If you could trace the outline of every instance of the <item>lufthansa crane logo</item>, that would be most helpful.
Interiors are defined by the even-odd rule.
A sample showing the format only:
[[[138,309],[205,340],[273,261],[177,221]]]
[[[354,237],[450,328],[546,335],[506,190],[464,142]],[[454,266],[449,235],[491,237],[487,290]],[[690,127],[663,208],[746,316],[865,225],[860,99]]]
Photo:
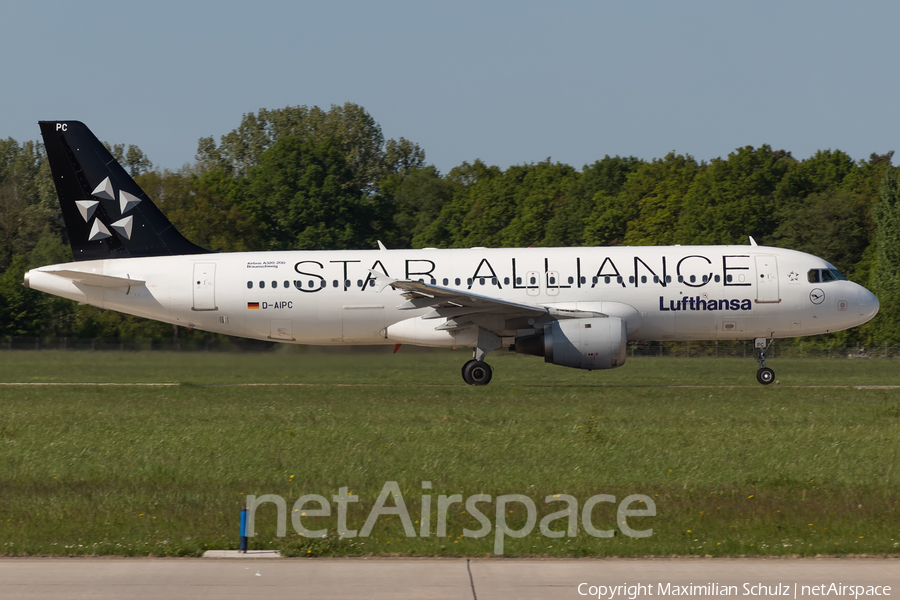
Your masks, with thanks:
[[[809,296],[810,300],[813,304],[818,305],[825,301],[825,295],[824,291],[818,288],[816,288],[811,291]]]

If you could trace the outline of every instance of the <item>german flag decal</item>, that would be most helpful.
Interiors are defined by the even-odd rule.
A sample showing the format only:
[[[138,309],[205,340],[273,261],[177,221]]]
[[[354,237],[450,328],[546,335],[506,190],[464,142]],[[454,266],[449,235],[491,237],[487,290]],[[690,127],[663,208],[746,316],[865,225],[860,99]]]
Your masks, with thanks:
[[[250,309],[258,309],[261,307],[260,306],[259,302],[248,302],[247,304],[247,308]]]

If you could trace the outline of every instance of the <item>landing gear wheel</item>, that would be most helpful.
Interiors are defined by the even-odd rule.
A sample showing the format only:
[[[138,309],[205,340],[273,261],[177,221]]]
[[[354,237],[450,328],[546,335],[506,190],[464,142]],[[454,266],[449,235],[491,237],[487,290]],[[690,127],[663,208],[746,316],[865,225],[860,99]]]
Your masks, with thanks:
[[[770,384],[774,381],[775,377],[774,371],[771,368],[765,367],[757,370],[757,379],[760,384],[766,385]]]
[[[464,365],[462,371],[463,378],[466,383],[470,385],[486,385],[492,380],[492,368],[486,362],[475,360],[471,360]]]
[[[475,359],[471,359],[465,363],[461,368],[461,373],[464,380],[466,379],[466,370],[469,366],[472,363],[477,361]]]

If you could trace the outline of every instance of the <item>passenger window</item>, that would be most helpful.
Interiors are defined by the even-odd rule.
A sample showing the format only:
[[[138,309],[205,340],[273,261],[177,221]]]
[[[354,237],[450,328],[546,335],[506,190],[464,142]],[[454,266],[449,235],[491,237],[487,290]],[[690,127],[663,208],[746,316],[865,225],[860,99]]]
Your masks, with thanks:
[[[729,273],[726,277],[726,281],[727,283],[731,283],[733,280],[733,276],[730,274]]]
[[[496,277],[495,277],[491,279],[492,286],[493,285],[497,285],[498,283],[498,281]]]
[[[272,287],[273,289],[277,289],[277,283],[276,281],[272,281]]]
[[[609,284],[611,282],[611,278],[608,276],[607,276],[603,279],[605,279],[604,283],[607,284]]]
[[[517,277],[516,280],[516,285],[521,285],[522,283],[522,279],[521,277]]]
[[[647,277],[645,276],[641,276],[641,283],[647,283]]]
[[[248,281],[247,283],[247,287],[248,289],[252,289],[253,287],[253,285],[252,281]]]
[[[432,278],[430,282],[431,282],[432,285],[436,285],[436,279]]]
[[[574,282],[574,278],[570,276],[567,281],[568,281],[569,284],[573,284]]]
[[[635,277],[633,276],[629,276],[629,283],[632,283],[632,285],[635,281]]]
[[[550,277],[549,280],[549,282],[551,285],[555,285],[556,283],[556,278],[554,277]]]
[[[586,277],[582,276],[581,278],[580,276],[580,282],[582,285],[586,283]]]
[[[283,287],[286,289],[288,289],[290,286],[289,281],[285,280],[283,283]]]
[[[530,283],[531,285],[535,285],[536,283],[536,279],[535,277],[531,277],[530,279]]]
[[[443,278],[442,282],[444,286],[450,285],[449,284],[449,280],[447,278]]]
[[[617,278],[616,279],[618,284],[622,284],[623,282],[623,278],[621,276],[617,276]]]
[[[313,280],[309,280],[308,283],[309,288],[314,288],[315,286],[315,281]]]
[[[714,276],[714,280],[717,284],[718,283],[720,282],[720,277],[718,274]]]
[[[659,283],[659,278],[658,276],[654,276],[653,279],[653,283]]]
[[[672,277],[669,275],[666,276],[666,281],[667,283],[671,283],[672,281]]]
[[[707,275],[703,275],[702,280],[702,281],[704,284],[708,282],[709,278],[709,276]]]
[[[259,287],[262,289],[266,288],[265,287],[265,283],[264,281],[260,281],[259,283]]]
[[[473,280],[472,278],[468,278],[467,280],[467,284],[468,286],[472,286],[473,282]]]
[[[504,285],[509,285],[510,280],[509,277],[505,277],[504,280]]]
[[[485,286],[485,278],[479,278],[479,284],[483,286],[484,284]]]
[[[335,288],[339,287],[339,281],[337,280],[333,280],[333,287]]]
[[[690,277],[690,281],[691,283],[695,283],[696,281],[696,277],[695,275],[691,275]]]
[[[682,276],[678,276],[678,283],[683,283],[684,281],[684,277]]]
[[[460,278],[455,278],[455,285],[458,286],[462,283],[461,282]]]

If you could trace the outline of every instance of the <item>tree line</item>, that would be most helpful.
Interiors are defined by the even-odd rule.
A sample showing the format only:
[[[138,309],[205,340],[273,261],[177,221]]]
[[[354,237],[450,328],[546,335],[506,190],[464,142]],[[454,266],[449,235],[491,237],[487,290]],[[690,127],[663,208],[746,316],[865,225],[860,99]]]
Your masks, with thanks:
[[[392,248],[417,248],[703,244],[746,244],[748,234],[761,244],[791,248],[820,256],[878,295],[882,307],[877,319],[855,330],[819,337],[821,343],[900,344],[900,180],[890,152],[856,161],[840,150],[822,150],[803,160],[769,146],[738,148],[726,157],[702,161],[676,152],[653,160],[608,155],[580,169],[550,160],[501,169],[478,160],[463,163],[444,174],[426,163],[424,149],[407,139],[385,139],[379,124],[360,106],[349,103],[328,108],[290,107],[245,114],[236,128],[218,139],[201,137],[194,162],[176,171],[157,168],[137,146],[118,144],[108,148],[181,232],[193,242],[215,251],[375,248],[379,239]],[[0,140],[0,336],[162,337],[171,333],[170,326],[74,303],[22,288],[22,276],[29,268],[72,260],[45,153],[39,141]]]

